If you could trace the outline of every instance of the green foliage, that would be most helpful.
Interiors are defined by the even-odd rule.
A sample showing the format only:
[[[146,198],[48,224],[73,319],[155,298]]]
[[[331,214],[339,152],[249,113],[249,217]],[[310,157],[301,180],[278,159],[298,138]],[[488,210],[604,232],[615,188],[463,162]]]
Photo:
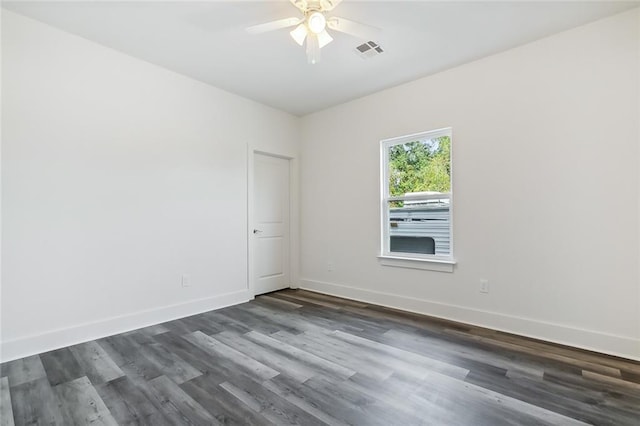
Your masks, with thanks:
[[[450,156],[451,142],[448,136],[423,141],[416,141],[393,146],[389,150],[389,191],[391,196],[400,196],[410,192],[432,191],[445,193],[450,192]]]

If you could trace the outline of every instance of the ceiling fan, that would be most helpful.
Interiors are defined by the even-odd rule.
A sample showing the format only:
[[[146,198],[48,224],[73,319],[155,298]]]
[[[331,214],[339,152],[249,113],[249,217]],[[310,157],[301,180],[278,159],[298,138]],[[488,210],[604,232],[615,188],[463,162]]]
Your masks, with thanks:
[[[289,0],[292,4],[302,12],[303,18],[295,17],[285,18],[245,28],[251,34],[257,34],[290,27],[297,27],[290,32],[293,39],[302,47],[306,40],[306,51],[308,62],[315,65],[320,59],[320,49],[333,41],[333,37],[328,33],[327,28],[367,40],[380,31],[380,29],[336,16],[327,17],[326,13],[331,11],[343,0]]]

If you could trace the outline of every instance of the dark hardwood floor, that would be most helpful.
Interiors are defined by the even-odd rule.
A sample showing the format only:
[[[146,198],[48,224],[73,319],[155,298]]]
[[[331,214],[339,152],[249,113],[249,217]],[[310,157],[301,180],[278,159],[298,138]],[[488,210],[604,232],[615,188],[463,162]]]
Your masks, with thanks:
[[[569,425],[573,424],[640,425],[640,363],[629,361],[478,328],[298,290],[284,290],[238,305],[6,363],[1,366],[0,425],[137,425],[297,424],[304,425]]]

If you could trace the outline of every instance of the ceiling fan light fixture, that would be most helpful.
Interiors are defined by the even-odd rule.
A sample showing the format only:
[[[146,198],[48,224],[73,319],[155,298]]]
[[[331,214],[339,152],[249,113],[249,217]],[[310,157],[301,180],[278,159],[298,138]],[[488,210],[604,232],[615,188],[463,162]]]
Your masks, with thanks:
[[[304,44],[305,39],[307,35],[307,29],[305,25],[303,24],[299,24],[295,29],[290,32],[291,37],[301,46]]]
[[[325,31],[326,25],[326,19],[321,12],[314,12],[309,15],[307,21],[307,25],[310,31],[315,34],[319,34]]]
[[[333,37],[325,30],[324,31],[318,34],[317,36],[318,40],[319,48],[322,48],[333,41]]]

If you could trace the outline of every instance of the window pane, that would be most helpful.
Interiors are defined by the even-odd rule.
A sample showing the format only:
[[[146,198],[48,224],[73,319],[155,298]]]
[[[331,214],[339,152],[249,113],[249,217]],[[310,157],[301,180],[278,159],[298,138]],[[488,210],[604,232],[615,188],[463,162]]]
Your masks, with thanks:
[[[401,196],[407,194],[424,192],[433,193],[450,193],[450,147],[451,143],[449,135],[437,138],[418,140],[389,147],[389,196]]]
[[[394,201],[388,202],[389,234],[389,251],[393,253],[413,253],[449,256],[450,252],[449,207],[449,199],[448,194],[439,199]]]
[[[386,161],[382,174],[384,177],[383,186],[384,210],[382,254],[393,254],[409,258],[427,258],[434,256],[452,260],[451,202],[452,198],[451,177],[451,129],[446,128],[407,137],[383,140],[383,157]]]

